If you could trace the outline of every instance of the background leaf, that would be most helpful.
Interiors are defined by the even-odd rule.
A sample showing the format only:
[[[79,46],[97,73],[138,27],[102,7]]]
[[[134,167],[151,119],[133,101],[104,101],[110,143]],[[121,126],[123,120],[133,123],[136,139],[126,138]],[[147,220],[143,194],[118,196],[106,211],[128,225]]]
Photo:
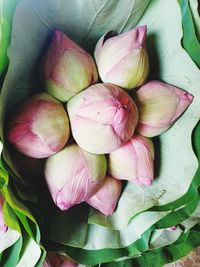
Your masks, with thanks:
[[[41,254],[41,250],[39,245],[33,240],[35,239],[30,238],[30,236],[25,233],[23,233],[23,246],[20,259],[16,266],[17,267],[22,267],[26,266],[35,267],[36,264],[40,258]]]
[[[189,6],[189,1],[187,0],[177,0],[179,1],[182,13],[183,32],[184,32],[183,38],[182,40],[184,48],[185,48],[191,57],[200,69],[200,46],[198,38],[196,36],[195,31],[195,27],[193,21],[192,15]],[[195,12],[195,17],[197,22],[198,21],[196,29],[197,35],[198,33],[200,20],[198,19],[197,21],[197,15]],[[192,1],[195,2],[197,1]]]
[[[3,75],[4,75],[8,65],[8,60],[7,51],[10,41],[11,31],[11,27],[13,14],[15,10],[17,4],[19,0],[1,0],[0,3],[0,49],[0,80],[2,83]]]
[[[20,258],[20,254],[22,246],[22,238],[20,237],[15,243],[14,245],[10,247],[3,251],[0,261],[1,266],[3,267],[7,267],[16,266],[16,265]]]
[[[200,16],[198,11],[199,7],[199,4],[197,0],[189,0],[189,5],[193,19],[194,27],[195,27],[195,31],[198,41],[200,41]]]

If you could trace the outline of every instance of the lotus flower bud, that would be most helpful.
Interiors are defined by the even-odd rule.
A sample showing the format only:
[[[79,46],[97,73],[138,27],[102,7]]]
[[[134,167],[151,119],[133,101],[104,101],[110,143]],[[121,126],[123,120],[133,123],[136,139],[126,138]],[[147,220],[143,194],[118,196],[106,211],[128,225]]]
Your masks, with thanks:
[[[87,201],[91,196],[95,194],[102,184],[106,171],[106,160],[104,155],[97,155],[89,153],[83,150],[76,145],[72,144],[67,146],[61,151],[47,159],[45,167],[45,175],[47,184],[53,199],[56,205],[62,210],[66,210],[75,205],[84,201]]]
[[[175,232],[177,230],[177,226],[174,226],[166,228],[168,230],[172,232]]]
[[[84,50],[61,32],[55,29],[53,36],[50,46],[43,60],[42,66],[46,82],[46,89],[48,92],[50,94],[61,101],[68,101],[71,97],[75,95],[80,91],[97,82],[98,76],[95,64],[91,56]]]
[[[122,184],[120,180],[115,179],[109,176],[106,176],[106,177],[103,184],[96,194],[91,197],[87,202],[87,203],[107,216],[112,214],[114,211],[121,193],[122,188]]]
[[[96,46],[95,50],[94,55],[101,79],[103,82],[115,84],[125,89],[132,89],[139,86],[144,83],[148,75],[149,71],[149,62],[146,48],[145,47],[146,36],[147,26],[139,26],[134,29],[116,36],[109,38],[112,35],[109,33],[105,34],[99,41]]]
[[[136,97],[139,110],[139,122],[137,127],[137,131],[141,134],[148,137],[153,137],[162,133],[168,129],[181,115],[187,108],[191,103],[193,99],[192,95],[179,88],[159,81],[150,81],[141,87],[136,93]]]
[[[42,266],[43,267],[53,267],[49,260],[46,258],[43,263]]]
[[[0,192],[0,235],[3,231],[3,233],[7,232],[8,228],[5,223],[4,221],[3,212],[3,207],[4,199],[2,195],[1,194]]]
[[[151,140],[145,137],[135,134],[128,142],[116,150],[110,153],[108,157],[108,173],[113,177],[119,179],[133,181],[138,183],[141,185],[151,185],[153,180],[153,175],[154,177],[153,171],[154,151],[153,144]]]
[[[75,96],[68,102],[67,107],[71,125],[73,137],[81,148],[89,152],[97,154],[103,154],[108,153],[116,149],[126,142],[133,134],[138,120],[138,112],[135,104],[129,95],[120,88],[111,84],[96,84],[81,92]]]
[[[30,157],[35,158],[44,158],[49,156],[61,150],[67,142],[69,135],[69,123],[67,114],[62,104],[56,100],[56,99],[45,93],[39,93],[28,100],[21,106],[17,112],[12,118],[8,127],[8,131],[7,136],[10,142],[22,153]]]
[[[43,267],[75,267],[79,265],[73,261],[69,258],[61,254],[52,252],[49,252],[47,255],[47,257],[44,263],[43,262]]]

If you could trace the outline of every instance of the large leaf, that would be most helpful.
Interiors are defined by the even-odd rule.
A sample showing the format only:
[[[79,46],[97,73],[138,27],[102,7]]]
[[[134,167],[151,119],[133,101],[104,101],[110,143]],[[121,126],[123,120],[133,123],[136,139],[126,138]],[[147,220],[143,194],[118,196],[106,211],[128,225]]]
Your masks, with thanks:
[[[8,227],[8,231],[5,233],[1,233],[0,236],[0,253],[6,249],[14,244],[20,237],[21,231],[17,217],[7,202],[4,202],[3,210],[5,223]]]
[[[165,229],[156,230],[152,233],[149,246],[150,250],[151,249],[163,247],[174,243],[179,237],[181,235],[182,231],[180,228],[175,229],[177,230]]]
[[[20,256],[22,245],[22,238],[20,237],[12,246],[3,251],[2,255],[0,259],[0,263],[2,267],[7,267],[16,266],[16,265],[20,258]]]
[[[18,232],[11,229],[9,229],[6,233],[2,234],[1,232],[0,239],[0,253],[6,249],[11,246],[20,238],[20,234]]]
[[[183,207],[170,213],[165,217],[163,218],[166,214],[152,212],[140,214],[132,221],[128,227],[120,231],[107,231],[109,230],[99,226],[86,225],[86,221],[82,218],[81,213],[85,213],[86,206],[81,206],[71,210],[70,214],[59,212],[55,212],[51,213],[51,219],[47,215],[47,221],[51,221],[51,230],[47,237],[50,238],[56,242],[52,245],[48,241],[47,248],[70,254],[71,257],[80,262],[89,262],[94,264],[96,262],[102,262],[114,259],[120,256],[135,256],[142,252],[148,243],[149,235],[143,234],[142,233],[156,222],[155,227],[159,229],[160,228],[170,227],[181,223],[186,218],[190,217],[194,212],[200,200],[195,200],[184,207]],[[170,237],[169,240],[164,240],[166,245],[167,242],[171,242]],[[160,238],[159,242],[159,246],[163,246]],[[70,249],[68,245],[75,247]],[[75,248],[84,248],[84,250],[80,249]],[[155,228],[151,228],[150,232]],[[149,229],[145,232],[148,233]],[[59,242],[62,245],[58,245]],[[105,254],[109,256],[105,257]]]
[[[49,238],[54,241],[61,244],[90,250],[96,250],[108,247],[111,249],[127,247],[141,238],[143,233],[154,225],[157,229],[170,227],[181,223],[192,215],[196,209],[199,203],[199,198],[172,212],[144,212],[136,216],[128,226],[120,230],[110,230],[100,226],[91,224],[87,224],[87,217],[86,206],[82,205],[73,209],[68,213],[58,212],[54,212],[47,218],[51,221],[49,234]],[[93,242],[88,242],[91,238]],[[84,217],[81,213],[85,214],[85,219]]]
[[[157,263],[155,267],[161,266],[165,263],[173,261],[185,255],[194,247],[195,239],[191,246],[188,246],[187,241],[188,236],[194,230],[190,231],[193,227],[199,230],[196,226],[200,222],[199,218],[200,214],[200,203],[191,216],[180,224],[181,228],[177,227],[175,231],[170,229],[171,228],[154,230],[151,235],[148,252],[143,254],[143,258],[142,265],[141,264],[138,266],[144,266],[149,265],[148,258],[150,257],[152,262]],[[138,263],[137,259],[133,261],[129,260],[124,262],[125,258],[116,260],[118,261],[122,261],[121,263],[117,264],[116,262],[116,266],[121,266],[122,262],[126,266],[126,264],[134,264]],[[172,249],[176,251],[172,255],[168,252]],[[180,252],[179,247],[183,248]],[[140,258],[138,258],[139,262],[141,262]]]
[[[60,223],[53,224],[52,229],[54,233],[54,236],[48,236],[56,242],[53,244],[47,244],[47,248],[51,250],[52,249],[69,254],[73,259],[83,263],[89,263],[93,264],[99,262],[105,262],[109,260],[116,259],[120,256],[123,257],[135,257],[142,253],[149,242],[149,233],[155,233],[157,229],[169,227],[180,224],[182,229],[184,227],[188,224],[187,230],[197,223],[199,216],[199,198],[190,203],[186,206],[172,212],[162,219],[163,214],[161,212],[159,215],[161,219],[153,225],[153,221],[151,220],[159,219],[158,214],[151,212],[137,216],[129,226],[123,230],[119,231],[114,230],[111,232],[99,226],[95,226],[85,225],[86,232],[81,234],[81,238],[77,238],[76,231],[75,233],[74,228],[71,223],[69,229],[68,224],[69,222],[66,225],[67,217],[60,219]],[[170,236],[165,235],[165,239],[159,238],[156,245],[157,247],[161,247],[172,242],[174,240],[176,240],[181,232],[179,228],[179,232],[176,232]],[[142,234],[139,233],[142,229],[141,224],[144,231],[146,223],[149,220],[148,224],[152,226]],[[75,240],[71,240],[71,244],[72,248],[66,245],[73,235]],[[76,226],[80,228],[83,222],[82,222]],[[131,240],[134,242],[125,247]],[[54,218],[58,218],[57,214],[53,214]],[[62,237],[59,232],[56,228],[64,235]],[[76,220],[71,217],[72,222]],[[151,242],[148,246],[151,248]],[[87,241],[91,239],[91,243]],[[191,219],[185,219],[189,217]],[[69,236],[70,234],[70,238],[66,238]],[[85,249],[80,249],[82,247]],[[58,236],[56,236],[57,232]],[[81,240],[82,237],[82,244]]]
[[[188,254],[191,250],[200,245],[200,237],[199,224],[198,227],[194,227],[192,230],[187,232],[180,236],[180,238],[172,245],[167,246],[163,248],[156,249],[143,254],[141,257],[137,257],[137,258],[113,262],[106,264],[102,264],[101,267],[127,267],[138,266],[142,267],[151,266],[161,267],[166,263],[175,261],[184,256]]]
[[[149,249],[157,249],[160,247],[168,246],[168,245],[172,244],[180,237],[183,232],[187,232],[197,224],[199,224],[200,220],[200,197],[199,197],[197,206],[194,207],[196,208],[191,210],[193,211],[188,213],[188,218],[184,220],[185,219],[181,218],[180,222],[175,230],[172,230],[171,227],[164,229],[157,229],[152,232]],[[161,226],[161,221],[155,225],[156,228]],[[186,209],[190,209],[192,205],[190,203]],[[178,215],[178,216],[182,215],[181,213],[177,214],[176,213],[173,215]],[[170,221],[173,222],[173,220]]]
[[[97,251],[83,249],[65,246],[61,244],[55,243],[53,242],[48,244],[48,249],[50,250],[54,250],[58,251],[62,253],[65,253],[72,259],[86,265],[91,265],[99,263],[107,262],[123,257],[137,256],[141,254],[141,252],[147,251],[148,247],[149,240],[152,229],[149,229],[143,234],[141,238],[128,247],[119,249],[116,248],[111,250],[107,248],[97,250]]]
[[[185,227],[183,232],[179,227],[175,231],[171,231],[170,234],[168,233],[169,229],[159,230],[153,230],[150,241],[150,250],[144,253],[137,257],[128,258],[128,257],[120,259],[114,262],[106,264],[102,264],[101,266],[112,267],[110,266],[121,267],[127,267],[138,266],[142,267],[151,266],[161,267],[166,263],[175,261],[189,253],[192,249],[200,245],[200,229],[199,225],[200,211],[200,203],[190,218],[181,223],[181,228]]]
[[[198,1],[190,0],[189,1],[189,6],[191,10],[192,15],[195,28],[196,35],[199,42],[200,42],[200,16],[198,10],[198,5],[199,5]]]
[[[20,259],[16,266],[17,267],[23,267],[25,266],[34,267],[40,258],[41,254],[41,250],[39,245],[31,238],[26,234],[24,234],[23,237],[23,250],[21,254],[21,258]]]
[[[200,46],[198,38],[196,36],[195,31],[195,27],[193,21],[192,15],[189,6],[189,0],[179,0],[180,6],[181,6],[182,16],[183,30],[184,34],[183,39],[183,45],[184,47],[188,52],[191,57],[197,65],[199,68],[200,66]],[[196,12],[195,14],[195,19],[196,17]],[[200,22],[200,20],[197,21]],[[197,1],[192,1],[195,2]],[[193,7],[194,3],[192,6]]]
[[[93,224],[87,224],[87,218],[83,219],[83,214],[81,217],[81,212],[84,212],[84,206],[78,207],[68,214],[69,213],[60,213],[62,212],[53,213],[51,219],[51,226],[49,236],[50,239],[58,243],[74,247],[82,248],[90,250],[96,250],[106,248],[112,249],[126,247],[130,245],[141,237],[143,233],[147,230],[153,225],[169,213],[170,212],[147,212],[139,214],[128,226],[120,230],[114,230],[110,231],[110,229]],[[85,213],[85,217],[88,215]]]

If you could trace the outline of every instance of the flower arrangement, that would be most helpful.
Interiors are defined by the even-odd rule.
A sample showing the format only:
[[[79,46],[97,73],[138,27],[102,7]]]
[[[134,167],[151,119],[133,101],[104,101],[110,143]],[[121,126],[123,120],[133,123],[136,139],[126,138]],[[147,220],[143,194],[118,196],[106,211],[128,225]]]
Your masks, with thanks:
[[[73,19],[62,17],[59,11],[63,8],[48,0],[48,8],[53,10],[54,18],[49,17],[50,12],[42,10],[44,3],[19,2],[14,13],[12,35],[9,51],[10,62],[1,93],[1,138],[3,142],[3,150],[1,164],[1,231],[3,238],[10,231],[14,241],[7,246],[3,246],[2,251],[13,249],[14,253],[10,259],[2,252],[0,262],[19,267],[26,263],[27,255],[34,251],[33,266],[75,266],[79,263],[85,265],[103,264],[109,266],[124,264],[146,266],[154,262],[158,267],[171,260],[167,256],[163,258],[162,249],[167,249],[171,254],[176,253],[181,257],[200,242],[199,234],[194,227],[197,221],[199,200],[198,196],[199,174],[194,175],[197,168],[197,162],[191,144],[191,133],[199,118],[199,104],[198,89],[199,79],[198,58],[193,50],[187,53],[182,48],[180,42],[182,30],[180,26],[181,8],[188,7],[187,12],[196,10],[194,4],[189,7],[180,1],[180,5],[173,0],[167,3],[163,1],[139,1],[133,9],[138,10],[133,20],[132,13],[127,16],[126,9],[121,13],[121,0],[115,7],[110,3],[94,3],[93,9],[77,4]],[[167,15],[160,16],[158,12],[163,4],[170,15],[172,22],[177,21],[171,33],[166,22],[171,23]],[[31,14],[23,28],[18,28],[23,12],[29,5]],[[30,27],[31,37],[20,38],[21,30],[27,33],[26,26]],[[24,244],[23,239],[29,244],[23,256],[19,256]],[[90,21],[93,11],[96,15],[89,29],[85,25]],[[195,140],[193,144],[197,157],[199,154],[198,145]],[[79,15],[85,9],[90,10],[87,17]],[[64,10],[71,9],[70,3],[66,1]],[[161,19],[159,25],[152,20],[157,16]],[[168,41],[175,31],[178,36]],[[199,134],[197,126],[193,139]],[[118,34],[109,31],[117,28]],[[113,18],[116,14],[120,15],[117,20]],[[186,249],[180,252],[179,245]],[[43,264],[46,251],[48,256]],[[109,11],[110,17],[104,15]],[[195,33],[192,38],[197,41]],[[154,253],[158,256],[155,260]]]

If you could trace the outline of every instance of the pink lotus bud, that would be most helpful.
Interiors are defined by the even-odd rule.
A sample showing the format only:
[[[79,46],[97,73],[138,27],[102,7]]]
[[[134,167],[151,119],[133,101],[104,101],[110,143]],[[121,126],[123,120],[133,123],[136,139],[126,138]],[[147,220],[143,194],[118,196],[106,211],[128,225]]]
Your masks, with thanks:
[[[107,216],[112,215],[112,214],[114,211],[121,193],[122,188],[122,184],[120,180],[117,180],[109,176],[106,176],[106,177],[103,184],[96,194],[91,197],[87,202],[87,203]]]
[[[177,226],[171,226],[173,227],[169,227],[166,229],[172,232],[175,232],[177,230]]]
[[[48,92],[50,94],[61,101],[68,101],[71,97],[75,95],[80,91],[97,82],[98,76],[95,64],[92,58],[89,54],[60,31],[55,30],[53,36],[52,41],[48,50],[44,58],[43,63],[44,74],[46,82],[46,89]]]
[[[0,192],[0,235],[3,231],[3,233],[7,232],[8,228],[5,223],[4,221],[3,212],[3,207],[4,199],[2,195],[1,194]]]
[[[159,81],[150,81],[141,87],[136,93],[136,97],[139,110],[139,122],[137,127],[137,131],[144,136],[151,137],[159,135],[168,129],[181,115],[187,108],[191,103],[193,99],[192,95],[179,88]]]
[[[46,258],[43,263],[42,266],[43,267],[53,267],[49,260]]]
[[[69,135],[69,123],[67,114],[62,104],[55,99],[49,95],[45,93],[39,93],[28,100],[21,106],[17,112],[12,118],[8,127],[8,131],[7,136],[10,142],[22,153],[33,158],[44,158],[49,156],[57,152],[62,149],[67,142]]]
[[[110,153],[108,157],[108,173],[113,177],[124,180],[134,181],[142,185],[151,185],[153,180],[153,175],[154,177],[153,171],[154,151],[153,144],[151,140],[142,136],[135,134],[128,142],[116,150]]]
[[[110,32],[104,35],[99,41],[96,46],[95,50],[94,55],[101,79],[103,82],[115,84],[125,89],[132,89],[139,86],[144,83],[148,75],[149,71],[149,62],[147,52],[145,46],[147,26],[139,26],[134,29],[114,37],[108,38],[111,36]]]
[[[67,146],[61,151],[47,159],[45,167],[45,175],[48,186],[53,199],[56,205],[62,210],[66,210],[75,205],[84,201],[87,201],[91,196],[95,194],[102,184],[106,171],[106,160],[104,155],[97,155],[89,153],[83,150],[76,145],[72,144]]]
[[[129,95],[120,88],[111,84],[96,84],[79,93],[70,100],[67,105],[73,136],[80,147],[89,152],[99,154],[103,154],[108,153],[119,147],[123,144],[133,135],[138,119],[138,112],[135,104]]]
[[[44,263],[43,262],[43,267],[75,267],[79,265],[66,256],[58,253],[50,252],[47,255],[47,256]]]

